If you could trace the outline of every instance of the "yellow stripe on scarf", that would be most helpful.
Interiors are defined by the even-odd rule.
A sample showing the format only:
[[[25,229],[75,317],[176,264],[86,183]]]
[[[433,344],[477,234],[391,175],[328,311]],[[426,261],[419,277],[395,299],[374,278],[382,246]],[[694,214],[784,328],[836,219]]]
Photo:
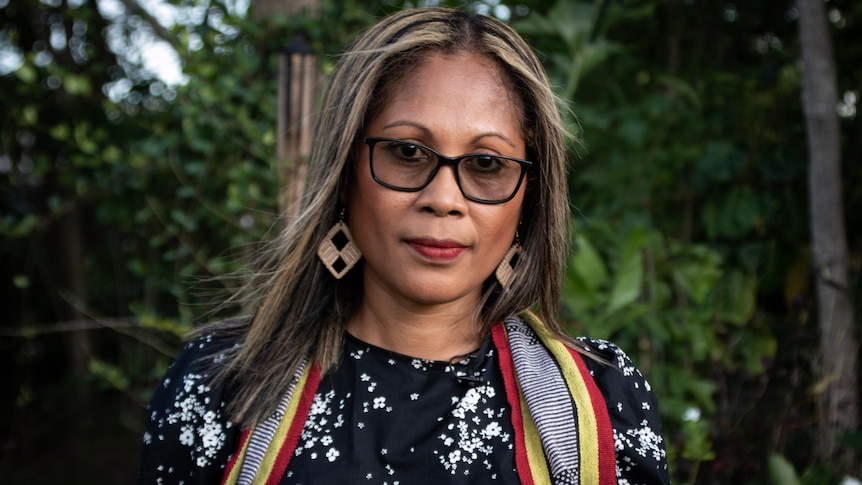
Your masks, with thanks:
[[[307,365],[295,387],[283,417],[270,444],[262,461],[257,477],[267,479],[271,473],[281,446],[285,441],[289,430],[295,419],[302,396],[312,365]],[[266,483],[265,480],[259,483]]]
[[[521,316],[531,327],[554,357],[560,367],[575,402],[578,418],[580,457],[580,483],[587,484],[599,484],[599,456],[597,422],[591,398],[585,382],[567,347],[558,339],[551,335],[542,322],[532,312],[524,312]]]
[[[290,399],[273,437],[269,444],[258,470],[252,483],[265,483],[271,473],[280,450],[295,419],[305,386],[309,376],[312,366],[307,364],[294,388],[294,392]],[[250,439],[247,439],[241,450],[238,459],[224,485],[236,485]]]
[[[224,482],[224,485],[236,485],[238,479],[242,464],[244,460],[249,441],[250,440],[246,439],[242,447],[239,451],[239,454],[232,468],[230,473],[227,478]]]
[[[550,475],[549,468],[546,460],[540,434],[530,412],[522,390],[518,385],[518,390],[523,427],[525,444],[529,466],[534,485],[552,485]]]

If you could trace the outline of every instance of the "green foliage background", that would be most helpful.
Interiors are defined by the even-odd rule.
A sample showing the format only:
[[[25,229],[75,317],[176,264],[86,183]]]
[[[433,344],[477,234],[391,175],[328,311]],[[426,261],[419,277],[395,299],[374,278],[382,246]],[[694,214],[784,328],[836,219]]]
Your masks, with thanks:
[[[319,18],[275,18],[256,24],[219,1],[203,3],[203,17],[178,23],[171,32],[183,57],[188,83],[167,87],[121,49],[105,46],[111,28],[129,45],[143,19],[135,14],[108,19],[94,1],[27,1],[14,3],[0,0],[0,49],[17,49],[23,62],[0,77],[0,295],[0,352],[7,377],[2,381],[0,481],[37,483],[128,483],[134,473],[146,402],[153,387],[181,345],[180,336],[197,323],[243,310],[230,307],[213,312],[238,284],[235,275],[253,262],[256,249],[278,229],[275,142],[277,58],[293,31],[304,30],[325,70],[356,32],[399,6],[358,0],[322,3]],[[572,134],[570,183],[576,233],[561,314],[572,333],[610,339],[628,351],[658,393],[676,483],[769,483],[769,478],[799,471],[801,483],[836,483],[827,464],[814,461],[817,378],[812,370],[818,340],[811,292],[804,120],[801,111],[799,48],[792,4],[765,0],[734,3],[710,0],[573,1],[508,3],[511,23],[536,47],[566,108]],[[862,213],[862,130],[858,115],[843,119],[844,187],[854,297],[858,315]],[[862,6],[847,0],[829,1],[841,92],[860,92],[862,67]],[[60,479],[35,466],[44,454],[70,462]],[[66,32],[65,45],[51,39],[59,27]],[[494,1],[469,6],[494,13]]]

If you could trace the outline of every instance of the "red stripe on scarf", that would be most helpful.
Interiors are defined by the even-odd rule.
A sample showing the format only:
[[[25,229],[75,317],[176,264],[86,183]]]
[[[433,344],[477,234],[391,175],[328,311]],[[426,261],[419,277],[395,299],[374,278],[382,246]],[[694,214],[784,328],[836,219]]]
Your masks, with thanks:
[[[241,432],[241,436],[238,448],[230,459],[226,467],[224,472],[223,477],[220,483],[223,485],[226,483],[233,469],[236,465],[239,457],[246,443],[249,439],[251,434],[251,429],[247,429]]]
[[[567,346],[570,353],[582,376],[588,390],[595,416],[597,429],[599,461],[599,485],[616,485],[616,470],[615,449],[613,431],[610,421],[606,402],[601,392],[598,388],[584,361],[584,356],[574,349]]]
[[[499,321],[492,326],[492,338],[499,354],[499,363],[505,386],[507,399],[511,407],[512,422],[515,435],[515,447],[516,469],[523,485],[534,485],[526,448],[526,439],[519,395],[512,357],[504,327]]]
[[[320,382],[321,373],[319,364],[311,364],[308,377],[304,388],[294,390],[301,392],[300,400],[296,411],[284,442],[278,453],[270,475],[266,481],[266,485],[278,485],[283,477],[289,462],[294,452],[299,440],[315,395]]]

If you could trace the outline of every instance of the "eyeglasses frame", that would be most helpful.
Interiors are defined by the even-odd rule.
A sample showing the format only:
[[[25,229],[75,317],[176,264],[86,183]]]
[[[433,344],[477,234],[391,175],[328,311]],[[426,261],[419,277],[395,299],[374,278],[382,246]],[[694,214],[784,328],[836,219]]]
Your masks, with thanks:
[[[373,179],[379,184],[393,190],[405,192],[418,192],[427,187],[436,176],[442,166],[447,165],[452,166],[458,188],[465,198],[474,202],[485,204],[500,204],[508,202],[515,197],[519,190],[527,171],[533,168],[533,162],[508,156],[484,153],[470,153],[454,157],[446,157],[427,145],[401,139],[382,137],[364,137],[363,142],[369,146],[369,165]],[[428,151],[436,156],[437,163],[430,173],[427,179],[421,186],[414,188],[406,188],[389,184],[378,178],[374,170],[373,157],[374,147],[377,142],[392,142],[408,144]],[[461,183],[458,166],[463,159],[481,156],[503,159],[519,163],[521,170],[518,181],[511,195],[504,199],[483,199],[471,196],[465,193]]]

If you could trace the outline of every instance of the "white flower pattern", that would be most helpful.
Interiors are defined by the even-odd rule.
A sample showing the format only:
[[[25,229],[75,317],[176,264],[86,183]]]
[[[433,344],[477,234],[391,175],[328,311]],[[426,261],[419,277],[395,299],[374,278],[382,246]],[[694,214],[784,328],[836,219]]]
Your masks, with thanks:
[[[345,347],[345,359],[336,372],[323,378],[311,406],[283,483],[310,483],[309,477],[321,469],[331,474],[359,472],[365,483],[392,485],[418,482],[403,465],[427,462],[421,481],[452,483],[516,483],[513,428],[507,399],[500,376],[490,379],[489,374],[499,373],[496,352],[491,344],[484,345],[484,365],[496,370],[484,373],[482,382],[472,386],[461,383],[454,386],[457,365],[396,356],[354,340]],[[218,483],[231,456],[238,446],[240,430],[226,419],[222,388],[211,386],[212,362],[220,361],[231,341],[213,342],[209,335],[190,343],[164,379],[151,404],[144,441],[144,458],[139,483]],[[627,356],[612,343],[582,338],[588,349],[614,364],[613,368],[585,358],[586,365],[606,400],[613,430],[617,478],[620,485],[668,483],[666,454],[658,426],[658,410],[649,386]],[[366,447],[369,458],[359,460],[367,469],[352,470],[351,466]],[[435,386],[441,381],[457,392],[443,395]],[[427,384],[411,387],[414,378]],[[346,385],[330,385],[341,377]],[[423,439],[427,429],[437,430]],[[340,375],[352,368],[355,374]]]
[[[616,452],[616,472],[619,485],[636,485],[653,483],[655,473],[668,482],[666,454],[663,438],[657,430],[658,419],[655,398],[651,392],[651,387],[624,352],[614,344],[603,340],[580,338],[589,348],[602,351],[604,356],[610,360],[624,377],[624,383],[620,386],[609,385],[598,378],[597,383],[605,392],[613,428],[614,442]],[[629,426],[635,413],[631,408],[636,405],[642,415],[649,415],[653,420],[641,419],[637,428]],[[607,396],[622,390],[620,394],[615,406]],[[608,373],[606,369],[598,370],[594,368],[590,373],[596,378],[596,372]],[[588,365],[597,366],[588,361]],[[612,372],[609,377],[615,377]]]
[[[203,374],[189,373],[182,377],[183,387],[176,397],[173,413],[167,409],[162,418],[156,418],[161,425],[168,424],[181,424],[179,438],[180,444],[190,448],[195,457],[195,463],[200,467],[207,467],[225,443],[224,427],[229,427],[230,423],[221,424],[221,413],[206,407],[208,400],[206,394],[211,391],[209,386],[202,383],[207,377]],[[164,440],[163,435],[158,435]]]
[[[405,457],[421,456],[416,453],[430,453],[438,463],[440,473],[467,477],[482,470],[492,470],[492,477],[516,477],[514,466],[514,446],[511,436],[511,419],[508,415],[505,396],[495,385],[502,386],[502,378],[471,387],[456,380],[454,372],[468,363],[454,364],[416,359],[396,355],[348,338],[345,351],[353,358],[343,363],[344,371],[355,375],[356,379],[325,379],[315,395],[297,447],[289,467],[291,476],[300,482],[313,476],[327,483],[334,478],[320,475],[333,467],[358,461],[364,469],[357,470],[370,484],[415,483],[416,477],[404,469]],[[427,426],[438,430],[436,442],[429,443],[421,440],[413,446],[389,446],[384,443],[398,444],[408,429],[400,430],[388,427],[389,414],[412,414],[414,409],[440,409],[442,414],[408,417],[410,424],[420,430]],[[366,446],[351,447],[350,443],[381,443],[374,456],[359,459],[354,455]],[[457,394],[446,397],[446,401],[439,402],[440,392],[415,383],[427,382],[435,386],[443,382],[446,389],[458,389]],[[407,380],[393,380],[388,375],[394,368],[406,372]],[[324,418],[350,426],[340,430],[324,423]],[[324,455],[330,467],[321,469],[314,464]],[[348,393],[338,382],[358,391]],[[495,450],[506,450],[508,455],[495,454]],[[502,455],[510,457],[502,464],[499,459]],[[355,409],[359,415],[350,415],[350,409]],[[494,354],[489,347],[486,358]],[[344,453],[352,449],[353,456]]]
[[[478,409],[491,403],[490,399],[496,395],[494,388],[487,384],[470,388],[451,413],[458,421],[449,425],[446,430],[452,433],[443,432],[438,437],[445,449],[441,451],[434,451],[443,467],[453,475],[459,472],[462,467],[464,475],[469,475],[469,469],[463,466],[472,464],[482,456],[484,462],[490,468],[489,460],[494,452],[495,446],[512,450],[512,443],[506,444],[509,440],[509,434],[502,432],[503,428],[499,422],[493,419],[498,417],[491,408]]]
[[[187,457],[188,467],[157,464],[154,483],[186,483],[187,479],[203,473],[214,467],[218,469],[224,466],[223,461],[230,454],[226,447],[228,434],[233,432],[232,423],[226,419],[223,411],[225,403],[213,398],[213,394],[219,392],[210,386],[211,377],[197,358],[192,358],[193,353],[206,354],[212,341],[211,335],[189,343],[183,355],[173,364],[157,391],[154,402],[164,395],[163,406],[150,406],[148,429],[144,436],[145,453],[148,449],[162,446],[172,449],[174,454]],[[211,356],[211,362],[220,362],[222,353]]]

